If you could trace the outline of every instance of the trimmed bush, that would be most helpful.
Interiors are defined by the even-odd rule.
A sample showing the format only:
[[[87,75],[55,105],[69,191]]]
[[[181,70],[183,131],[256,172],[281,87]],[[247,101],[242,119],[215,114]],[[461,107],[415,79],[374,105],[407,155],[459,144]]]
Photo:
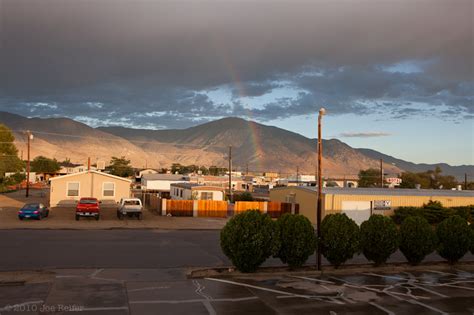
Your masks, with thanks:
[[[473,255],[474,255],[474,223],[472,223],[470,224],[471,232],[472,232],[471,235],[471,248],[470,250]]]
[[[388,217],[380,215],[372,215],[369,219],[361,224],[360,231],[360,243],[362,252],[367,259],[374,262],[377,266],[386,262],[390,255],[397,250],[399,243],[399,235],[396,224]]]
[[[471,246],[472,231],[469,227],[466,220],[465,220],[459,216],[453,216],[446,219],[437,226],[436,232],[439,242],[437,250],[440,256],[446,259],[451,264],[456,262],[464,256],[469,250]]]
[[[320,244],[322,253],[331,264],[337,267],[344,263],[349,259],[351,259],[355,253],[359,251],[359,228],[356,223],[345,214],[337,213],[339,214],[332,214],[325,216],[321,224],[321,237]]]
[[[429,254],[435,250],[437,244],[436,241],[436,233],[426,219],[418,216],[410,216],[404,220],[400,227],[400,249],[403,254],[410,264],[417,265]]]
[[[451,208],[454,212],[455,215],[458,215],[469,222],[473,222],[474,209],[474,205],[469,205],[471,206],[465,206],[453,207]]]
[[[283,263],[287,264],[292,268],[301,267],[314,252],[316,248],[316,237],[314,229],[310,221],[305,216],[289,214],[287,213],[280,217],[277,221],[277,225],[279,233],[281,245],[278,253],[276,256],[280,258]]]
[[[232,217],[221,231],[220,236],[220,244],[223,251],[237,269],[243,272],[253,272],[269,257],[277,253],[280,247],[279,234],[275,223],[267,214],[263,214],[256,210],[250,210]]]
[[[392,218],[396,224],[400,225],[407,217],[414,216],[423,216],[423,209],[419,207],[400,207],[396,209],[395,208]]]

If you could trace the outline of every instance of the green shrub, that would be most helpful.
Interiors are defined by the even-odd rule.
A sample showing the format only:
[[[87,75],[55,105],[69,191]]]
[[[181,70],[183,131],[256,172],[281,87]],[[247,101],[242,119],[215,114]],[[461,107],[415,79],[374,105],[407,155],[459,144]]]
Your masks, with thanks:
[[[314,229],[310,221],[305,216],[289,214],[287,213],[282,216],[277,220],[277,224],[281,243],[280,250],[276,256],[280,258],[283,263],[287,264],[292,268],[301,267],[314,252],[316,248],[316,237]]]
[[[452,209],[446,208],[431,207],[427,207],[422,209],[423,217],[431,224],[438,224],[447,218],[453,216],[454,212]]]
[[[474,223],[472,223],[470,224],[471,232],[471,246],[470,250],[473,255],[474,255]]]
[[[469,205],[471,206],[465,206],[453,207],[451,208],[453,211],[455,215],[459,215],[460,216],[469,222],[472,222],[474,214],[474,205]]]
[[[253,272],[269,257],[277,253],[280,246],[279,236],[276,224],[267,214],[263,214],[256,210],[250,210],[232,217],[222,230],[220,236],[220,244],[223,251],[237,269],[243,272]]]
[[[423,216],[423,213],[422,208],[418,207],[400,207],[396,209],[395,208],[393,217],[392,218],[396,224],[400,225],[404,220],[405,219],[410,216]]]
[[[469,227],[466,220],[465,220],[459,216],[453,216],[446,219],[437,226],[436,232],[439,242],[437,252],[438,250],[439,255],[447,260],[451,263],[455,263],[464,256],[471,246],[472,231]]]
[[[364,255],[368,260],[373,261],[377,265],[385,263],[392,253],[393,253],[397,250],[399,243],[399,235],[396,224],[388,217],[380,215],[372,215],[369,219],[361,224],[360,231],[360,237],[361,249]]]
[[[345,214],[332,214],[325,216],[325,217],[321,224],[321,238],[320,242],[321,250],[323,254],[329,262],[337,267],[346,262],[347,260],[352,258],[355,253],[359,251],[359,228],[356,223]]]
[[[404,220],[400,227],[400,250],[409,262],[414,265],[419,264],[425,257],[427,255],[434,251],[436,247],[436,235],[432,227],[425,218],[417,216],[410,216]]]

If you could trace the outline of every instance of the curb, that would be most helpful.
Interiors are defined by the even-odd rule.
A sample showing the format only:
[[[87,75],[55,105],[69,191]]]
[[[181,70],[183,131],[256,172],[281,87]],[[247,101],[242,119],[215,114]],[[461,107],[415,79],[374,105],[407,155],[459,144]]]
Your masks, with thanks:
[[[328,265],[323,267],[321,271],[318,271],[315,266],[306,266],[292,270],[288,267],[262,267],[253,273],[243,273],[236,270],[233,266],[229,267],[225,267],[201,269],[193,269],[188,271],[186,275],[188,279],[200,279],[209,277],[218,278],[248,278],[290,275],[290,276],[305,275],[319,276],[332,275],[339,275],[359,273],[370,272],[374,271],[386,273],[410,271],[425,271],[427,268],[439,271],[444,270],[455,271],[460,268],[467,271],[474,271],[474,261],[459,262],[451,266],[448,262],[440,261],[442,262],[428,262],[413,266],[407,263],[390,263],[376,267],[372,264],[361,264],[345,265],[338,268]]]

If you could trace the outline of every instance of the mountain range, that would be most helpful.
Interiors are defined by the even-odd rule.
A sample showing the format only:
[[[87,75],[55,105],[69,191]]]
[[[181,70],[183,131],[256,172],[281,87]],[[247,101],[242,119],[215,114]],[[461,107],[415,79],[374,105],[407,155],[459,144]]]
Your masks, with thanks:
[[[35,135],[31,147],[32,157],[42,155],[60,160],[68,159],[76,163],[86,163],[88,156],[94,161],[100,160],[108,162],[112,156],[125,156],[136,167],[151,167],[155,168],[168,167],[173,163],[180,163],[184,165],[194,164],[208,166],[214,165],[224,167],[228,165],[229,146],[232,147],[233,168],[239,170],[261,171],[295,174],[297,170],[302,174],[314,174],[316,169],[316,139],[310,139],[296,133],[279,128],[237,118],[225,118],[186,129],[150,130],[117,127],[104,127],[94,128],[68,118],[29,118],[5,112],[0,112],[0,122],[13,130],[16,138],[16,145],[20,151],[26,152],[26,145],[23,130],[29,130]],[[474,174],[474,165],[452,166],[445,164],[416,164],[392,157],[371,149],[355,149],[337,139],[323,139],[323,171],[325,175],[334,177],[355,176],[362,169],[379,168],[379,160],[383,159],[384,172],[388,174],[397,174],[405,170],[417,172],[441,167],[443,173],[462,178],[465,173]]]

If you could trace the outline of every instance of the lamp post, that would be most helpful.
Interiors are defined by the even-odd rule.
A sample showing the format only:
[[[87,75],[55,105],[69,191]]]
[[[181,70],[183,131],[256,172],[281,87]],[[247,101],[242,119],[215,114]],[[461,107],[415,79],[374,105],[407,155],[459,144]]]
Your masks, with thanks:
[[[323,183],[322,178],[322,136],[321,127],[322,117],[326,112],[325,108],[321,108],[319,111],[318,120],[318,141],[317,145],[318,159],[318,185],[317,202],[316,225],[318,242],[321,237],[321,230],[320,228],[321,224],[322,202],[322,187]],[[321,271],[321,246],[317,246],[317,269]]]

